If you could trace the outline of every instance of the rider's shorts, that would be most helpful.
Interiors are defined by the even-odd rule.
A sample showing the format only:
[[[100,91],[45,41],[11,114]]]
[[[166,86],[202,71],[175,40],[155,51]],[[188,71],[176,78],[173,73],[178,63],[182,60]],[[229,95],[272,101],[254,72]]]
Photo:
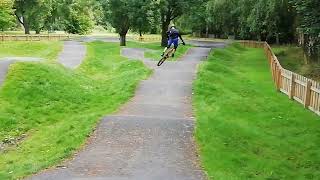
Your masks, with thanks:
[[[179,38],[171,39],[170,37],[168,41],[168,47],[167,45],[168,48],[171,47],[172,44],[174,44],[174,48],[177,48],[178,46]]]

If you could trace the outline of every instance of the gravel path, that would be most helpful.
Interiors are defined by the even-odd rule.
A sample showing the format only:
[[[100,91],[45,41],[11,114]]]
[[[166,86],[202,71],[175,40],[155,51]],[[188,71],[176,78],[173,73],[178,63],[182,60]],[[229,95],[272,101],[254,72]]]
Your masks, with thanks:
[[[65,41],[64,44],[63,50],[60,54],[58,58],[58,62],[68,68],[74,69],[80,65],[84,59],[86,55],[86,46],[81,43],[82,42],[74,41]]]
[[[154,70],[153,75],[147,80],[142,81],[136,92],[135,96],[116,113],[110,116],[103,118],[92,137],[90,139],[88,145],[71,160],[62,164],[59,168],[50,169],[30,178],[33,179],[51,180],[70,179],[107,180],[197,180],[207,179],[200,166],[193,139],[194,121],[191,104],[192,88],[192,82],[195,76],[197,65],[207,56],[211,49],[209,48],[198,47],[190,49],[186,55],[179,61],[173,62],[167,61],[160,67],[156,67],[156,61],[149,61],[143,57],[143,50],[139,49],[123,49],[122,54],[133,59],[141,59],[150,67]]]

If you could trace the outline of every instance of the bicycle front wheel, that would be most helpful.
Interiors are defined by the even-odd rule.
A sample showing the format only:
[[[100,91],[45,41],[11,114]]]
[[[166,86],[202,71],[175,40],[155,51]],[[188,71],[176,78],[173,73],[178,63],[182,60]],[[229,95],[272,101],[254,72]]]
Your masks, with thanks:
[[[166,57],[164,57],[160,59],[157,65],[157,66],[161,66],[164,62],[166,59]]]

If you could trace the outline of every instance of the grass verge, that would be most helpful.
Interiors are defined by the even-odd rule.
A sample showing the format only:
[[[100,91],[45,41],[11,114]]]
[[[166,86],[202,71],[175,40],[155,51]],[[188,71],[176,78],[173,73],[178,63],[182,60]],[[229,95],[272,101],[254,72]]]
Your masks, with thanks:
[[[53,63],[17,63],[11,66],[7,79],[0,91],[0,141],[3,147],[0,151],[0,179],[17,179],[36,172],[59,162],[68,157],[83,144],[100,118],[105,115],[114,111],[122,104],[128,100],[134,93],[137,83],[148,76],[150,72],[141,62],[135,61],[129,61],[119,55],[120,49],[117,43],[92,42],[88,44],[88,54],[86,60],[75,72],[67,69],[61,65]]]
[[[25,41],[3,41],[5,42],[0,42],[0,58],[3,57],[13,57],[17,56],[24,57],[38,57],[52,60],[57,58],[58,54],[62,49],[62,42],[60,41],[39,41],[35,42],[35,41],[31,42]]]
[[[317,179],[320,175],[320,149],[319,145],[320,139],[320,118],[313,113],[303,108],[297,103],[288,99],[285,95],[276,92],[272,82],[268,63],[262,49],[247,49],[235,44],[225,49],[215,50],[209,57],[208,61],[200,66],[197,79],[194,84],[194,104],[196,111],[197,122],[196,131],[196,138],[199,144],[202,162],[211,179],[307,179]]]

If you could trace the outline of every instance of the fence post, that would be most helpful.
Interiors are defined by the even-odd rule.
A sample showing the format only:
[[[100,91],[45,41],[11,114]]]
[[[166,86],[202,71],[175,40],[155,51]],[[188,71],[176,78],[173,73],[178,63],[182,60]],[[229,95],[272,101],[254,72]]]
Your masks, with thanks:
[[[277,68],[277,73],[276,71],[277,75],[277,83],[276,81],[277,86],[277,90],[280,91],[281,87],[281,80],[282,78],[281,69],[279,68]],[[276,66],[278,67],[278,65]]]
[[[1,40],[4,41],[4,35],[2,33],[1,38],[2,36]]]
[[[311,81],[308,80],[306,84],[306,88],[304,102],[304,107],[307,108],[308,108],[308,107],[310,104],[311,90],[311,85],[312,85]]]
[[[293,72],[291,75],[290,89],[289,96],[290,99],[293,99],[295,91],[295,76]]]

